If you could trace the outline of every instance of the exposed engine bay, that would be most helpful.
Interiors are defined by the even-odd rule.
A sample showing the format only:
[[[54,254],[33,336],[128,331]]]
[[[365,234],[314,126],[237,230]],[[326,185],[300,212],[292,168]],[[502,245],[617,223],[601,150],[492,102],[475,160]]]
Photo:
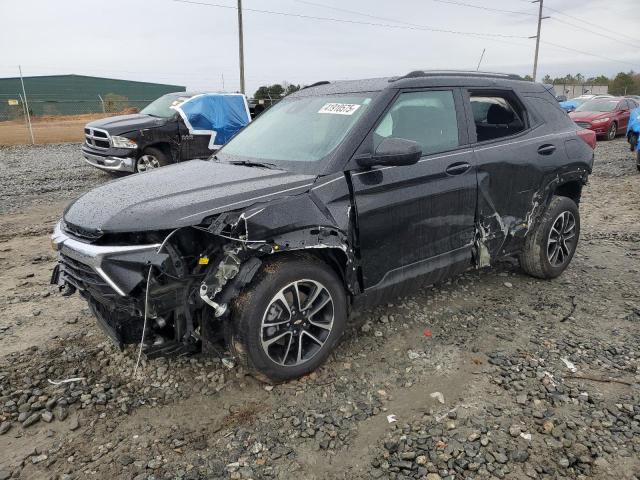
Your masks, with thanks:
[[[343,263],[348,251],[346,237],[336,229],[319,226],[300,232],[288,233],[285,239],[249,239],[249,218],[262,213],[266,209],[255,207],[241,213],[229,212],[213,217],[208,226],[188,226],[169,231],[129,234],[110,234],[97,239],[61,220],[53,235],[54,246],[59,252],[60,261],[53,274],[52,282],[57,284],[65,296],[77,291],[88,303],[100,326],[121,349],[127,344],[143,342],[146,358],[213,350],[217,351],[226,340],[224,322],[231,314],[231,303],[251,280],[260,267],[262,257],[286,251],[314,248],[326,250],[320,255],[336,264]],[[80,242],[87,239],[93,243]]]

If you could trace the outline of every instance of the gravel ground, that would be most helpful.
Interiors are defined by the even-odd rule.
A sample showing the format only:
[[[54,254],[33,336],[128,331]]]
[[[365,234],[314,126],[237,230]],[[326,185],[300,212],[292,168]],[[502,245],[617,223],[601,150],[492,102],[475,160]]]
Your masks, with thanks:
[[[0,215],[18,211],[36,203],[52,201],[58,202],[62,199],[70,200],[87,190],[114,177],[110,174],[88,166],[81,155],[81,144],[56,144],[52,145],[0,147]]]
[[[10,174],[2,176],[3,228],[0,249],[0,478],[119,478],[152,479],[267,478],[522,479],[640,479],[640,303],[637,292],[640,279],[640,179],[623,139],[598,144],[595,170],[581,204],[583,236],[571,267],[556,281],[539,281],[523,274],[515,262],[504,262],[356,314],[341,345],[323,368],[298,381],[267,388],[217,356],[144,361],[136,377],[132,375],[136,354],[134,347],[122,353],[111,347],[78,297],[62,299],[46,284],[54,261],[46,233],[69,198],[110,177],[81,164],[76,145],[1,149],[3,166]],[[74,163],[65,172],[35,168],[40,157],[59,164]],[[56,380],[76,378],[74,382],[55,384]],[[30,175],[17,167],[27,163]]]

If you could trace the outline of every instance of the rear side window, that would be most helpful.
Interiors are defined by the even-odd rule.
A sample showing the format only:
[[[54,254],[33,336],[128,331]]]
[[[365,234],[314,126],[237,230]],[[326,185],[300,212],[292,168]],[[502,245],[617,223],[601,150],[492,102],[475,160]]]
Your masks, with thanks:
[[[478,142],[497,139],[510,136],[526,130],[525,114],[521,106],[511,98],[507,91],[503,94],[493,92],[490,94],[482,92],[470,92],[470,98]]]
[[[452,149],[459,145],[459,135],[453,91],[426,91],[418,92],[402,93],[396,100],[389,111],[385,115],[374,132],[374,151],[384,138],[401,138],[415,141],[421,146],[423,155],[436,153]]]

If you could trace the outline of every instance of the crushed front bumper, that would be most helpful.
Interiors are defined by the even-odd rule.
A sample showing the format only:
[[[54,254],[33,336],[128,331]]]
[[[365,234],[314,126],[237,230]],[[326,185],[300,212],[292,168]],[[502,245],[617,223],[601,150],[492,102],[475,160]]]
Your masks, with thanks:
[[[121,297],[126,296],[131,289],[142,277],[141,272],[144,266],[152,261],[160,245],[156,244],[129,246],[108,246],[96,245],[80,241],[66,234],[62,228],[61,221],[56,226],[51,238],[53,247],[60,254],[58,271],[54,272],[55,282],[59,285],[67,281],[77,288],[83,289],[87,286],[95,286],[103,282],[116,292]]]
[[[95,167],[106,171],[127,172],[131,173],[135,172],[135,167],[136,159],[129,157],[101,156],[96,154],[90,153],[83,149],[83,155],[89,164]]]

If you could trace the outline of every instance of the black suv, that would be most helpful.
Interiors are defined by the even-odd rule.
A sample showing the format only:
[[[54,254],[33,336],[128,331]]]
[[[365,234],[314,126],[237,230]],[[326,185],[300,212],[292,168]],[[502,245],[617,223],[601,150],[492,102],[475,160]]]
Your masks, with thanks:
[[[60,258],[52,279],[66,295],[78,290],[88,302],[100,325],[118,345],[139,342],[148,357],[213,349],[218,342],[225,342],[232,353],[260,378],[275,382],[298,377],[318,367],[340,340],[351,309],[404,293],[409,286],[432,284],[470,268],[486,267],[500,257],[517,256],[524,271],[538,278],[555,278],[568,266],[576,249],[580,228],[578,201],[593,165],[594,132],[578,130],[543,85],[525,81],[514,75],[417,71],[401,77],[315,84],[289,96],[259,117],[208,160],[196,160],[107,183],[83,195],[68,207],[52,238]]]

